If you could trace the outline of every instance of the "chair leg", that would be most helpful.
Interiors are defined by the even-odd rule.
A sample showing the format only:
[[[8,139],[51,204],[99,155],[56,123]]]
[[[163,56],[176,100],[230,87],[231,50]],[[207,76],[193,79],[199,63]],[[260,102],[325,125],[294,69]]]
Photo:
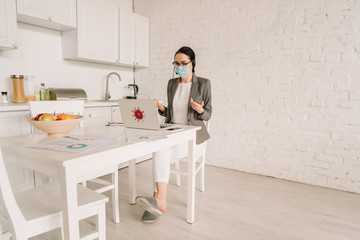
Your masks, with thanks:
[[[50,182],[50,178],[46,175],[45,174],[41,174],[42,185],[43,184],[45,184]]]
[[[176,178],[177,186],[180,187],[181,185],[181,180],[180,169],[180,165],[179,161],[176,161],[175,165],[176,173]]]
[[[97,216],[98,216],[97,220],[98,224],[98,228],[99,240],[105,240],[106,238],[106,225],[105,208],[105,203],[99,206],[99,210]]]
[[[0,240],[10,240],[11,238],[11,234],[8,232],[7,231],[3,232],[2,226],[0,223]]]
[[[205,154],[204,156],[203,154],[201,163],[200,176],[200,191],[203,192],[205,191],[204,182],[205,162]]]
[[[136,192],[136,159],[132,159],[134,160],[129,161],[129,199],[130,204],[135,204]]]
[[[64,229],[62,225],[61,228],[61,239],[64,240],[65,239],[64,234]]]
[[[118,185],[118,168],[116,165],[112,174],[112,182],[114,185],[114,189],[112,189],[112,205],[114,221],[116,224],[120,222],[119,211],[119,195],[118,190],[119,192]]]

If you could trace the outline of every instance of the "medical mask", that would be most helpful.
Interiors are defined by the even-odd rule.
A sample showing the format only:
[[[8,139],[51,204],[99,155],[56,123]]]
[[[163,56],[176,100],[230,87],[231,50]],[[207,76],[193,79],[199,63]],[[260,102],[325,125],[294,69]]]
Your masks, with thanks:
[[[190,72],[190,70],[189,65],[184,65],[186,66],[181,66],[175,67],[175,71],[177,75],[178,75],[182,78],[185,78]]]

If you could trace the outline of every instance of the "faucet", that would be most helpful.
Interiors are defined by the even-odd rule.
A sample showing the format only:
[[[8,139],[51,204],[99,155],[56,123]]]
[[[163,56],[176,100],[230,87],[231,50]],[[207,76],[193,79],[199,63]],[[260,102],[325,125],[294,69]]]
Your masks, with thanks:
[[[119,74],[115,72],[111,72],[107,75],[106,82],[106,88],[105,97],[105,101],[109,101],[110,97],[111,99],[110,92],[108,89],[108,85],[109,79],[111,75],[114,75],[118,76],[120,82],[121,80],[121,78]]]

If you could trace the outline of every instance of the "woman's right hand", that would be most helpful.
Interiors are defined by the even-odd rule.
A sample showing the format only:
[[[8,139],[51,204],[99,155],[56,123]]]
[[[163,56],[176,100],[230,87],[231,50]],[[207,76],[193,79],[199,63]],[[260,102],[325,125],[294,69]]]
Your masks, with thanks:
[[[154,98],[156,105],[157,108],[162,112],[166,111],[165,110],[165,107],[160,103],[158,99]]]

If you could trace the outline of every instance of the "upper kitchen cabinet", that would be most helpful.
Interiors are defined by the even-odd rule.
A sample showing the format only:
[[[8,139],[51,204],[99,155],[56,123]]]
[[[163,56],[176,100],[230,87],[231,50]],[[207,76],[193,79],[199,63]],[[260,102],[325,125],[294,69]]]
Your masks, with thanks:
[[[119,32],[118,7],[107,2],[99,0],[77,0],[77,15],[78,25],[77,29],[65,31],[62,32],[62,45],[63,57],[66,59],[82,60],[87,61],[109,63],[117,63],[118,59],[119,45]]]
[[[64,30],[76,28],[76,0],[16,0],[17,4],[17,19],[18,21],[57,30]]]
[[[120,8],[120,47],[119,58],[120,62],[126,65],[144,67],[149,67],[149,20],[144,17],[125,10]]]
[[[77,19],[78,25],[77,29],[65,31],[62,32],[62,42],[63,58],[68,59],[97,62],[114,65],[133,67],[147,67],[149,64],[149,21],[145,18],[129,11],[125,11],[109,2],[98,0],[77,0]]]
[[[0,50],[7,50],[17,48],[16,37],[17,24],[16,23],[16,8],[15,1],[11,0],[0,0]]]
[[[149,19],[145,17],[135,14],[134,13],[135,29],[135,65],[144,66],[148,67],[149,65]]]

